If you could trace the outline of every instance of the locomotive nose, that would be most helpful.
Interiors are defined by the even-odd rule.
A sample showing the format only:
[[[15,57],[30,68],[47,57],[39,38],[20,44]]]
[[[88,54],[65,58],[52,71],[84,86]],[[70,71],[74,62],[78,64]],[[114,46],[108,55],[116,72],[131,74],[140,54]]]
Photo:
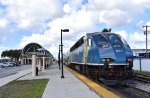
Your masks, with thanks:
[[[116,63],[122,63],[126,62],[126,57],[125,50],[122,48],[114,48],[115,60]]]

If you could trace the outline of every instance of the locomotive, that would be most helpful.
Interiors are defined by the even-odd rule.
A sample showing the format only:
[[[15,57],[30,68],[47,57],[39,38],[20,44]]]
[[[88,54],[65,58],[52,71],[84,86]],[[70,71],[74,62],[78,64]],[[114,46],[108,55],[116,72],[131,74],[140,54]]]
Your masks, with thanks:
[[[88,33],[84,36],[79,39],[70,49],[65,55],[64,57],[64,61],[66,65],[73,69],[78,71],[91,78],[94,79],[101,81],[105,84],[107,85],[126,84],[132,83],[133,81],[133,69],[132,71],[133,63],[133,54],[131,49],[125,40],[118,34],[113,33],[109,32],[96,32],[92,33]]]

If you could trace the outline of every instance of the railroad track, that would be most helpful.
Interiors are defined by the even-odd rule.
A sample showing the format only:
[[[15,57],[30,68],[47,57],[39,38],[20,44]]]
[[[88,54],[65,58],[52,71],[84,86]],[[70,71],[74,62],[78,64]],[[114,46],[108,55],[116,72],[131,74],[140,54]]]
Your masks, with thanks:
[[[138,81],[136,81],[132,84],[128,85],[121,85],[109,86],[105,85],[99,81],[93,80],[95,79],[88,78],[94,81],[100,85],[104,87],[109,90],[118,95],[122,98],[150,98],[150,84],[145,84],[147,83],[143,82],[142,83]]]
[[[136,81],[132,84],[128,85],[121,85],[109,86],[105,85],[101,82],[88,77],[90,80],[94,81],[98,84],[107,89],[111,91],[122,98],[150,98],[150,87],[149,83],[148,86],[145,82],[139,83],[141,82]]]
[[[124,96],[121,98],[150,98],[150,93],[142,90],[138,88],[134,88],[136,87],[129,85],[125,85],[123,86],[115,86],[111,88],[115,89],[113,90],[118,92],[122,95]]]
[[[143,82],[142,86],[139,82],[135,82],[134,84],[126,85],[121,85],[109,86],[105,85],[99,81],[96,81],[90,78],[89,79],[93,81],[94,81],[98,84],[107,89],[111,91],[117,95],[121,97],[119,98],[150,98],[150,85],[146,86],[145,86]]]
[[[138,81],[144,82],[145,83],[149,83],[150,85],[150,76],[146,75],[142,75],[140,74],[134,73],[134,77],[135,75],[134,79]]]
[[[150,93],[150,84],[144,83],[145,82],[134,81],[134,83],[129,85],[131,86],[138,89],[145,91],[149,93]]]

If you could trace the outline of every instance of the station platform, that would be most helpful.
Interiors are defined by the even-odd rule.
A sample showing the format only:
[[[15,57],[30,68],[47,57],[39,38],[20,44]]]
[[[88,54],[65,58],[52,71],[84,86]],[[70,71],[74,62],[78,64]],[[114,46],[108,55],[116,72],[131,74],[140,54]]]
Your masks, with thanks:
[[[42,98],[100,98],[95,92],[91,90],[82,82],[77,78],[69,71],[65,68],[64,69],[64,77],[66,77],[62,79],[61,76],[61,69],[60,71],[58,65],[52,65],[50,68],[40,72],[39,71],[39,75],[35,77],[32,77],[31,74],[29,74],[19,79],[20,80],[24,80],[41,79],[49,79],[49,81],[47,85],[43,94]]]
[[[24,80],[41,79],[49,79],[49,81],[42,96],[42,98],[119,98],[118,96],[109,91],[95,83],[91,81],[85,77],[79,74],[71,69],[67,67],[64,67],[64,77],[66,78],[61,78],[61,69],[60,71],[58,65],[51,65],[50,68],[43,71],[39,72],[39,75],[35,77],[32,77],[31,74],[29,74],[19,79],[20,80]]]

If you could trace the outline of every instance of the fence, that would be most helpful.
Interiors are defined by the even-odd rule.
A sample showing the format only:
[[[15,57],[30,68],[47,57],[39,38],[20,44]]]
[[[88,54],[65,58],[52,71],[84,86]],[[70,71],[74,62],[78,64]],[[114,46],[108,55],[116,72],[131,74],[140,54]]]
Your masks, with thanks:
[[[150,58],[135,58],[133,62],[133,69],[136,70],[146,71],[150,71]]]

